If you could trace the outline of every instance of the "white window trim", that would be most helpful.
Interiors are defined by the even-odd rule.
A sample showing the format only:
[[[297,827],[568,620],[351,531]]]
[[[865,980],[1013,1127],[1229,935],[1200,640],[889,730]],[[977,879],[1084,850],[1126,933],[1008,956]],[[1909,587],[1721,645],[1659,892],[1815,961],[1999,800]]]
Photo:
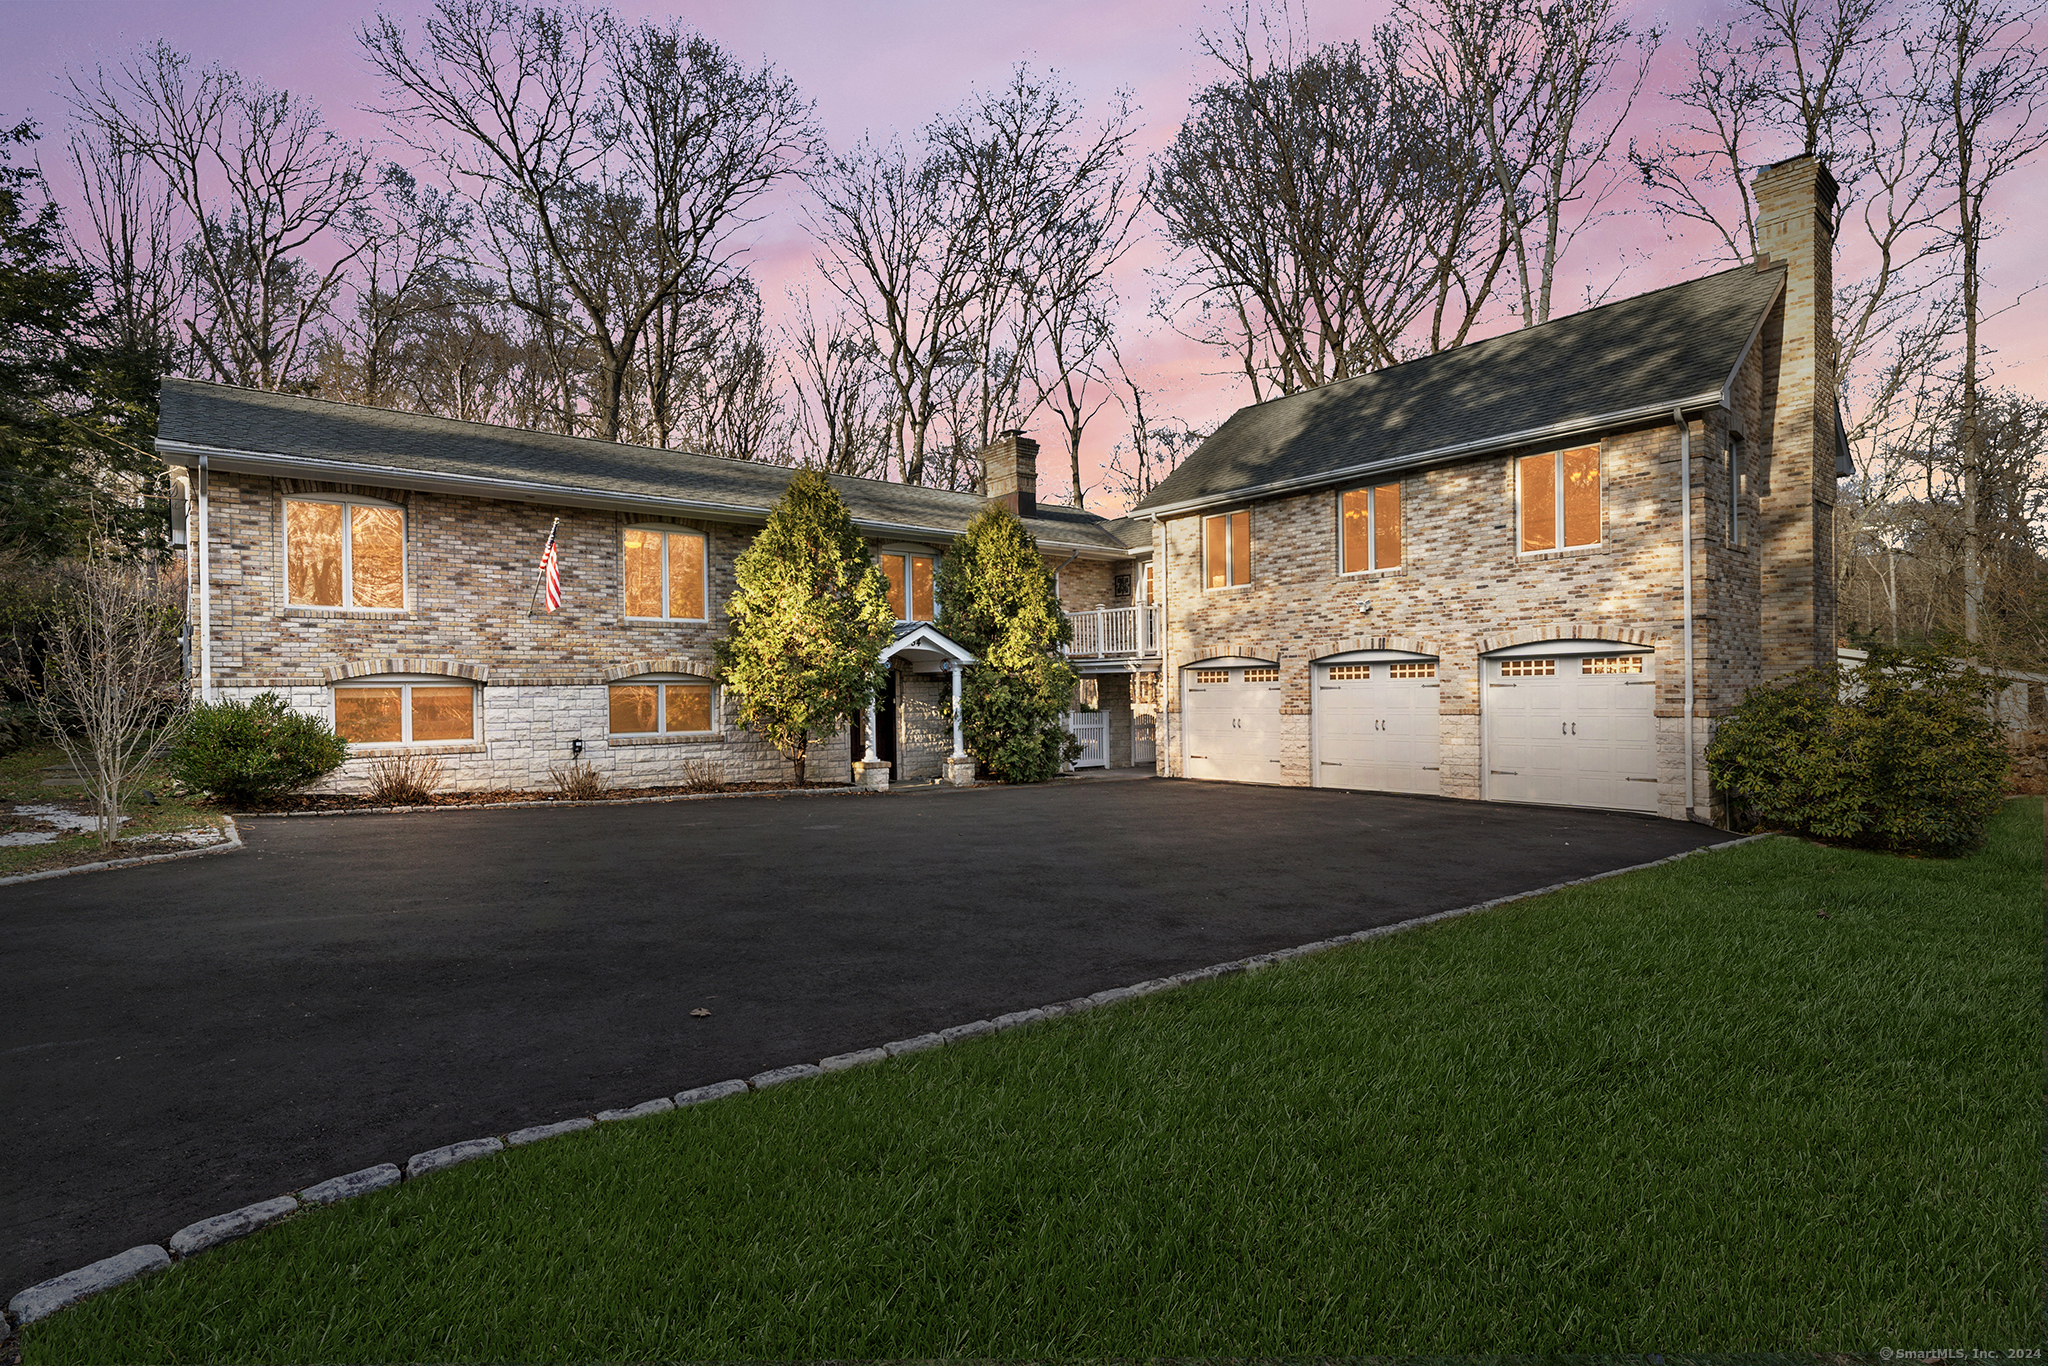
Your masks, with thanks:
[[[481,742],[482,724],[480,701],[482,690],[471,680],[455,676],[428,674],[392,674],[355,677],[330,685],[330,690],[337,694],[343,691],[400,688],[401,739],[397,741],[381,740],[349,741],[351,748],[362,747],[388,748],[399,746],[428,750],[477,745]],[[470,737],[432,741],[415,741],[411,739],[412,723],[411,691],[414,686],[439,687],[467,687],[471,694],[472,724]],[[335,712],[338,723],[338,705]]]
[[[1337,546],[1340,578],[1365,578],[1400,574],[1405,567],[1405,541],[1406,519],[1403,515],[1400,538],[1402,563],[1383,567],[1374,563],[1363,569],[1350,569],[1344,562],[1343,509],[1344,496],[1348,493],[1365,492],[1368,500],[1367,557],[1370,562],[1377,559],[1377,529],[1378,517],[1376,492],[1379,487],[1403,488],[1402,481],[1397,479],[1388,484],[1357,486],[1339,490],[1336,500],[1337,530]],[[1405,490],[1400,496],[1400,502],[1406,503]]]
[[[1519,559],[1535,560],[1598,549],[1604,544],[1605,504],[1604,446],[1596,443],[1596,490],[1598,502],[1598,534],[1593,542],[1574,545],[1560,545],[1544,550],[1523,550],[1525,505],[1520,486],[1520,473],[1523,457],[1512,458],[1511,467],[1514,483],[1515,505],[1514,527],[1516,552]],[[1553,510],[1555,535],[1561,543],[1565,534],[1565,484],[1562,460],[1567,449],[1582,449],[1570,446],[1549,453],[1553,463]]]
[[[1226,520],[1241,514],[1247,518],[1247,539],[1248,554],[1253,537],[1250,507],[1246,507],[1223,513],[1206,515],[1202,518],[1198,548],[1199,575],[1203,592],[1227,592],[1250,588],[1253,582],[1248,565],[1245,579],[1236,582],[1236,569],[1234,563],[1234,548],[1227,530],[1224,538],[1226,574],[1234,581],[1220,586],[1209,584],[1207,560],[1207,525],[1212,520]]]
[[[349,494],[284,494],[280,504],[279,533],[282,552],[282,585],[285,610],[289,612],[329,612],[340,611],[385,616],[403,615],[411,610],[409,539],[409,513],[405,505],[387,500]],[[400,607],[390,608],[359,606],[350,601],[334,605],[292,602],[291,597],[290,526],[289,505],[294,502],[382,508],[399,511],[401,516],[401,585],[404,601]],[[342,554],[342,581],[345,598],[353,599],[353,518],[345,515],[343,519]]]
[[[711,679],[700,676],[680,673],[655,673],[612,679],[606,682],[607,737],[618,739],[641,739],[655,737],[715,738],[722,735],[722,689]],[[657,730],[643,732],[618,732],[610,730],[610,689],[622,686],[658,686],[655,715]],[[710,688],[710,728],[702,731],[668,731],[664,728],[667,720],[665,687],[671,684]]]
[[[709,537],[707,533],[687,527],[650,523],[646,524],[631,524],[621,529],[619,545],[621,608],[625,620],[640,622],[708,622],[710,618],[711,572]],[[663,611],[659,616],[636,615],[625,612],[625,535],[630,532],[657,533],[665,537],[688,536],[697,538],[703,545],[703,597],[701,614],[693,617],[669,616],[670,596],[670,560],[667,539],[662,542],[660,600]]]

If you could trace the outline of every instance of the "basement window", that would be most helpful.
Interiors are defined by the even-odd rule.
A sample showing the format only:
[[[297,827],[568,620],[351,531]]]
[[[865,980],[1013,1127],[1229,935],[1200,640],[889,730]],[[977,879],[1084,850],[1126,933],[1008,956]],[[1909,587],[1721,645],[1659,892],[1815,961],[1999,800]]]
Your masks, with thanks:
[[[340,737],[353,744],[404,745],[470,741],[476,737],[476,688],[471,684],[439,676],[414,679],[383,676],[369,682],[340,684],[334,686],[335,730]]]
[[[1517,504],[1520,553],[1528,554],[1598,545],[1601,531],[1601,502],[1599,446],[1588,446],[1518,459],[1517,464]]]
[[[645,675],[609,685],[609,733],[614,736],[703,735],[713,734],[713,686],[709,681],[685,675]]]

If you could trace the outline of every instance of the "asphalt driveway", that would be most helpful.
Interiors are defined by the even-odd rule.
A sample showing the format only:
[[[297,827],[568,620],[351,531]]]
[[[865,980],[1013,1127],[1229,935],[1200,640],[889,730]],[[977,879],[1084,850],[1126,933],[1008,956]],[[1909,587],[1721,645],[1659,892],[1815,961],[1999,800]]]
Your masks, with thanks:
[[[1032,788],[244,822],[245,852],[0,888],[0,1114],[0,1296],[206,1216],[443,1143],[641,1101],[703,1084],[1662,857],[1729,837],[1703,828],[1625,815],[1235,785],[1077,781]]]

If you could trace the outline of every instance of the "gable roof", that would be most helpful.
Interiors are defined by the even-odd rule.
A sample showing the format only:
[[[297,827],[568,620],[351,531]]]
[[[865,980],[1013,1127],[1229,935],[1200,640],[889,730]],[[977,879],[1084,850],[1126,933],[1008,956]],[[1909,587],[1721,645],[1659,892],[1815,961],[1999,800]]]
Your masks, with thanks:
[[[165,379],[161,387],[157,451],[173,464],[194,465],[204,451],[212,468],[286,477],[384,486],[567,506],[586,506],[759,523],[781,495],[794,471],[781,466],[470,422],[181,379]],[[987,504],[980,496],[879,481],[830,475],[863,533],[876,536],[952,538]],[[1126,548],[1102,517],[1077,509],[1043,504],[1023,523],[1046,550],[1123,555]]]
[[[1718,402],[1783,286],[1783,264],[1761,270],[1747,265],[1239,410],[1131,511],[1136,514],[1182,511],[1250,495],[1309,487],[1355,475],[1418,467],[1569,435]]]

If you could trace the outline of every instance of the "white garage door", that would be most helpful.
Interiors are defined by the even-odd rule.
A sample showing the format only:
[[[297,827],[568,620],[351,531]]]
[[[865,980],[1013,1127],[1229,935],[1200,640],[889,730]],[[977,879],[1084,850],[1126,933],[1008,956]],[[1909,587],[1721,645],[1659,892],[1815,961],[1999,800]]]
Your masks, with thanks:
[[[1348,789],[1424,793],[1439,793],[1439,686],[1435,659],[1318,663],[1315,667],[1313,706],[1316,744],[1316,785]]]
[[[1655,698],[1655,655],[1648,651],[1622,653],[1623,647],[1608,646],[1609,654],[1556,654],[1482,659],[1487,753],[1487,797],[1498,800],[1651,812],[1657,809]]]
[[[1189,778],[1274,783],[1281,781],[1280,680],[1276,666],[1233,666],[1183,669],[1183,724],[1186,746],[1186,771]]]

